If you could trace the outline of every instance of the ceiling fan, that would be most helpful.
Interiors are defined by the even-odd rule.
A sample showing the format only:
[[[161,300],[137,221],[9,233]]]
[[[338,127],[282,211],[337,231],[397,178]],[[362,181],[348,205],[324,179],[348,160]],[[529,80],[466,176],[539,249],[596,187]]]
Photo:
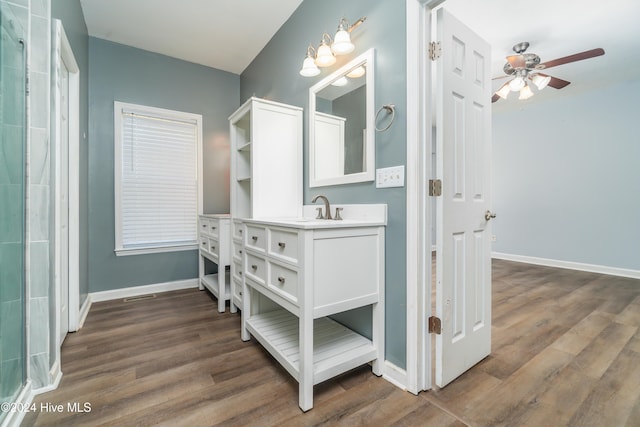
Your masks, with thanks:
[[[534,95],[529,84],[530,80],[540,91],[547,86],[560,90],[571,83],[565,80],[547,75],[540,72],[549,68],[569,63],[583,60],[603,55],[605,53],[602,48],[598,48],[560,58],[542,63],[539,56],[533,53],[525,53],[529,46],[529,42],[522,42],[513,46],[513,50],[515,54],[506,57],[507,61],[503,68],[505,75],[493,79],[500,79],[510,77],[513,78],[501,86],[499,90],[495,92],[492,98],[492,103],[497,101],[501,98],[506,99],[510,91],[520,92],[519,99],[523,100],[529,98]]]

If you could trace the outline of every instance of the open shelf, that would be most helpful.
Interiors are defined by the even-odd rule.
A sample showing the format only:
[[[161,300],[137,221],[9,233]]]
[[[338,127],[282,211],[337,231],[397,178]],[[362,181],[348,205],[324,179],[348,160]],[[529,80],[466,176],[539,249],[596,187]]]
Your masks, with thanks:
[[[220,298],[219,291],[220,285],[219,287],[218,273],[214,274],[209,274],[201,277],[201,281],[202,285],[206,288],[218,298]],[[231,294],[230,289],[230,271],[225,271],[226,276],[225,281],[225,285],[224,294],[222,295],[222,299],[229,299]]]
[[[371,341],[327,317],[314,319],[313,383],[317,384],[339,374],[376,359],[376,349]],[[284,309],[279,309],[270,312],[253,315],[245,322],[249,331],[282,365],[299,382],[299,322],[297,317]]]
[[[237,147],[237,150],[240,151],[245,152],[250,151],[251,146],[251,142],[247,142],[247,143],[241,145]]]

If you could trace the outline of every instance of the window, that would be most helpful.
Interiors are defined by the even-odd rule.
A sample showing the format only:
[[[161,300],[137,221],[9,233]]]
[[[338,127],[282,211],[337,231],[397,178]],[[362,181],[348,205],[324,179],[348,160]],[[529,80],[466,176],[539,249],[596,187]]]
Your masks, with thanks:
[[[130,255],[144,253],[197,249],[197,216],[201,209],[199,161],[202,131],[202,116],[193,114],[123,103],[115,101],[114,105],[115,165],[115,206],[116,244],[115,251],[117,255]]]

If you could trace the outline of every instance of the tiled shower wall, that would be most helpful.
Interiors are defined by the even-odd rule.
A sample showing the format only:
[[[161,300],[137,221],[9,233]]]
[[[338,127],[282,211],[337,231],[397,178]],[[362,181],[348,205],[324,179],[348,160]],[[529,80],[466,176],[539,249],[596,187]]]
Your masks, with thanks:
[[[51,384],[50,371],[50,334],[54,333],[54,325],[50,324],[50,307],[49,298],[54,296],[52,292],[53,275],[51,262],[53,234],[53,215],[51,165],[53,154],[50,144],[50,71],[51,27],[50,0],[25,0],[30,2],[29,72],[30,88],[28,105],[30,121],[28,148],[28,168],[27,239],[29,248],[27,261],[28,317],[29,343],[28,347],[30,374],[34,390]]]

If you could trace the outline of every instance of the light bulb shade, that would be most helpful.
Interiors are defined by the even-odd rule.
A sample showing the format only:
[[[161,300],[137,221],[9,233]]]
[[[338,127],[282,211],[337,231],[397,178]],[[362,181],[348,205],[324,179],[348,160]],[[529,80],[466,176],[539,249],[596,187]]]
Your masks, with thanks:
[[[330,47],[323,41],[321,45],[318,48],[315,63],[319,67],[327,67],[332,65],[337,61]]]
[[[331,85],[340,87],[348,84],[348,79],[344,76],[341,77],[332,83],[331,84]]]
[[[347,54],[352,52],[355,48],[354,44],[350,41],[350,35],[347,31],[343,29],[339,29],[336,34],[334,38],[333,44],[331,45],[331,49],[335,55],[342,55]]]
[[[531,89],[528,85],[525,85],[520,91],[519,100],[524,100],[528,99],[534,95],[533,91]]]
[[[305,77],[312,77],[318,75],[320,72],[319,68],[317,67],[313,58],[310,54],[305,59],[302,67],[299,73]]]
[[[504,85],[495,93],[503,99],[507,99],[508,95],[509,94],[511,90],[509,84],[506,84]]]
[[[520,90],[525,86],[525,82],[523,78],[519,76],[509,82],[509,86],[511,90],[515,92]]]
[[[539,74],[534,74],[531,79],[538,89],[538,90],[542,90],[543,89],[547,86],[551,79],[551,77],[549,76],[543,76]]]
[[[358,78],[363,76],[366,72],[365,68],[363,66],[359,66],[351,71],[346,76],[350,78]]]

